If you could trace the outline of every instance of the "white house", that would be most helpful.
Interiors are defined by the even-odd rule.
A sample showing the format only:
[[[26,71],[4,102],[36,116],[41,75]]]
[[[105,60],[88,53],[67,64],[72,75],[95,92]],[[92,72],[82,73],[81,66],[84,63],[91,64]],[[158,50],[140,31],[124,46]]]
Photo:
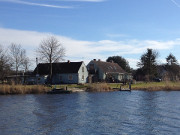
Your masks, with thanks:
[[[88,74],[88,72],[86,66],[83,61],[79,62],[73,62],[67,61],[69,62],[53,63],[52,64],[52,83],[55,84],[83,84],[87,82]],[[50,64],[48,63],[39,63],[34,71],[35,74],[38,74],[40,79],[45,77],[42,76],[46,76],[49,75],[50,71]],[[46,80],[45,78],[44,80],[45,81],[40,83],[46,83],[48,79],[48,76]]]

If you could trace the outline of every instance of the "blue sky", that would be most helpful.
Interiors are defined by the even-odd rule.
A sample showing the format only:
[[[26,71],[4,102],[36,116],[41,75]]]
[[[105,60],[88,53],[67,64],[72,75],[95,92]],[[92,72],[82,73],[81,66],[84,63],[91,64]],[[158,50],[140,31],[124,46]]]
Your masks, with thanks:
[[[12,43],[20,44],[26,49],[29,56],[34,60],[36,56],[34,52],[41,40],[51,35],[55,35],[66,49],[66,60],[79,61],[85,61],[87,65],[87,62],[94,58],[99,59],[106,60],[108,56],[112,56],[117,55],[122,56],[128,60],[131,67],[136,68],[136,64],[140,57],[146,50],[148,48],[156,49],[160,55],[158,61],[161,63],[165,62],[165,59],[169,53],[173,53],[180,62],[180,56],[179,52],[180,48],[180,0],[0,0],[0,44],[6,46]]]

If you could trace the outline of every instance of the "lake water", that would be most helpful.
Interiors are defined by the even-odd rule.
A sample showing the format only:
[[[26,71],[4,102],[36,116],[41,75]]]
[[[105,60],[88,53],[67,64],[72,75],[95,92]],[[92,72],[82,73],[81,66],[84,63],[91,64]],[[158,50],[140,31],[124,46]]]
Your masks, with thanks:
[[[155,92],[133,91],[131,92],[109,92],[91,93],[85,92],[60,95],[20,95],[0,96],[0,135],[64,135],[169,135],[169,134],[173,135],[180,134],[180,92]]]

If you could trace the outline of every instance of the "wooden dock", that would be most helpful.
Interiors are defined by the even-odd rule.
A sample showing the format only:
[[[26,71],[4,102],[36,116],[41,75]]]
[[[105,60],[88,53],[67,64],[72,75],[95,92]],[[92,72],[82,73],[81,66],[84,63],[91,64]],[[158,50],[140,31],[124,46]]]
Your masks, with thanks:
[[[120,90],[118,91],[131,91],[131,83],[129,83],[129,88],[123,88],[123,85],[120,85]]]
[[[55,89],[50,90],[52,91],[47,92],[47,94],[68,94],[72,93],[72,91],[65,89],[67,90],[61,89],[53,88]]]
[[[122,88],[118,91],[131,91],[131,89],[127,88]]]

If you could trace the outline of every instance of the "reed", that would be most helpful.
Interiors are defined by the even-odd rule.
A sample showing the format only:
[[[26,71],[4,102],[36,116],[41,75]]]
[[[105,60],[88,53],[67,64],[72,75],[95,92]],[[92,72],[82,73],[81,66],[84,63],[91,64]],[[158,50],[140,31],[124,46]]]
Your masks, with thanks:
[[[45,93],[50,90],[50,88],[42,85],[17,85],[11,84],[13,85],[0,85],[0,93],[1,95],[14,94],[36,94]]]
[[[87,86],[87,91],[92,92],[100,92],[109,91],[113,91],[113,89],[106,83],[92,83],[94,84],[89,84],[88,88]]]

